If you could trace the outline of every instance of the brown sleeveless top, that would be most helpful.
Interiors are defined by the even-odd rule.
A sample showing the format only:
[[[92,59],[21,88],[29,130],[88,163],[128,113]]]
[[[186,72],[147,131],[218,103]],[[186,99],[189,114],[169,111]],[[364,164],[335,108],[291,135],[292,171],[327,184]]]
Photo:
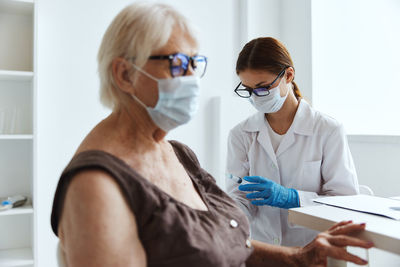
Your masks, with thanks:
[[[106,152],[97,150],[84,151],[74,156],[63,172],[59,181],[54,200],[51,218],[52,229],[56,235],[66,193],[68,186],[75,175],[80,171],[90,169],[101,169],[113,177],[120,187],[136,219],[139,237],[146,253],[148,266],[193,267],[244,267],[246,260],[252,251],[249,241],[249,225],[246,217],[231,198],[220,189],[211,175],[202,169],[194,153],[186,146],[175,141],[170,141],[179,160],[186,170],[199,194],[208,208],[208,211],[195,210],[172,197],[147,180],[120,159]]]

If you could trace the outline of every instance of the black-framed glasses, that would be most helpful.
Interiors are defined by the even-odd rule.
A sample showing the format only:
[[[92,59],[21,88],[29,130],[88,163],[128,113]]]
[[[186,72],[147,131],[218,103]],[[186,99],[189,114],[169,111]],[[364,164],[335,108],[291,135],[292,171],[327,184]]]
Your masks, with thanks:
[[[270,89],[278,79],[282,77],[288,67],[285,67],[270,84],[264,87],[253,88],[247,87],[242,85],[242,82],[240,82],[234,91],[237,95],[243,98],[250,98],[253,93],[257,96],[259,97],[268,96],[270,93]]]
[[[191,66],[196,76],[203,77],[205,73],[207,65],[207,57],[201,55],[189,56],[185,54],[181,53],[176,53],[169,55],[154,55],[149,57],[149,59],[154,60],[169,60],[169,64],[170,72],[172,77],[177,77],[186,75],[188,70],[189,66]]]

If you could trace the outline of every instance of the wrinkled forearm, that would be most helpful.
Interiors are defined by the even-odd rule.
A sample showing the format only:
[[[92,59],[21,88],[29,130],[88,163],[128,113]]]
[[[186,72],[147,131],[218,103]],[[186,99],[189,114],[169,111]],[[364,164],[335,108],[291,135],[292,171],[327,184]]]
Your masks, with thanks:
[[[289,267],[300,266],[299,261],[298,252],[299,254],[299,248],[276,246],[268,244],[253,240],[252,243],[254,250],[246,262],[246,267],[266,267],[270,266],[272,267],[276,266],[285,267]]]

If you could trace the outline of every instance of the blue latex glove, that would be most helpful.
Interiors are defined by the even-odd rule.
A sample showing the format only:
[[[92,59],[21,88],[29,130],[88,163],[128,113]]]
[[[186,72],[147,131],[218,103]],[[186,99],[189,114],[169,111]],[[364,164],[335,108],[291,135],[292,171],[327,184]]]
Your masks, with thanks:
[[[287,209],[297,207],[299,207],[299,196],[297,190],[291,188],[287,188],[274,182],[266,178],[259,176],[246,176],[242,178],[251,183],[238,186],[240,191],[253,191],[245,196],[249,199],[258,199],[256,200],[252,200],[251,203],[259,206],[263,205],[267,205]]]

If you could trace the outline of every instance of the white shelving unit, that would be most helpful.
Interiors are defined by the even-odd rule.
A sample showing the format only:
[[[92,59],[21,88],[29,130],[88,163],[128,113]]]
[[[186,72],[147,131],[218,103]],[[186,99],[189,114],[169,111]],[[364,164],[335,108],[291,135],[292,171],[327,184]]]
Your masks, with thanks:
[[[8,81],[6,80],[13,81],[32,81],[34,75],[33,72],[25,71],[14,71],[0,70],[0,81]]]
[[[0,27],[0,198],[12,195],[26,195],[30,200],[25,206],[5,211],[0,211],[0,267],[37,267],[36,253],[35,218],[36,213],[35,208],[35,155],[36,133],[35,127],[36,93],[36,75],[35,71],[36,45],[36,5],[34,0],[0,0],[0,16],[1,20]]]
[[[33,135],[25,134],[3,134],[1,135],[0,136],[0,140],[31,140],[33,139]]]
[[[34,262],[33,260],[32,249],[30,248],[22,248],[20,249],[13,249],[0,251],[0,266],[33,266]]]
[[[3,211],[0,213],[0,217],[3,216],[19,215],[22,214],[33,214],[33,209],[32,205],[28,204],[21,207],[16,208],[5,211]]]

